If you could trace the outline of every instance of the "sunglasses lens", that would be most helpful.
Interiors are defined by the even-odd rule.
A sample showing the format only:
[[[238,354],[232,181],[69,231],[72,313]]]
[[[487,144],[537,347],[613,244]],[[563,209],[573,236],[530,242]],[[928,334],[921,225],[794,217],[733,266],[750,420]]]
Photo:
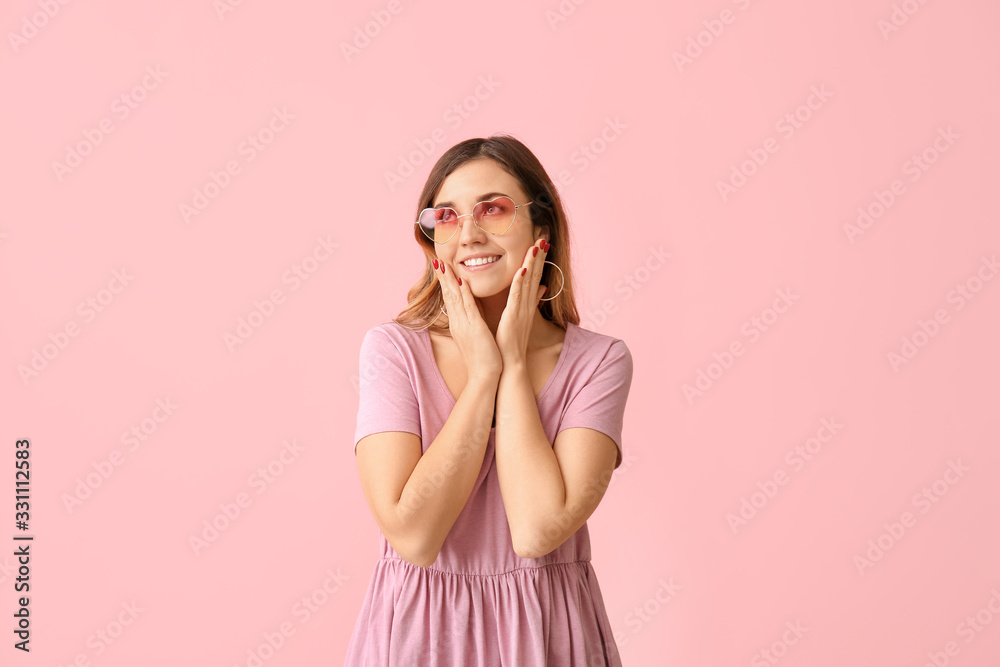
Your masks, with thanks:
[[[431,241],[438,243],[444,243],[448,241],[458,228],[458,219],[457,214],[453,209],[445,207],[436,209],[428,208],[422,211],[418,221],[423,232]]]
[[[514,218],[516,210],[513,201],[507,197],[499,197],[494,200],[477,204],[473,212],[477,224],[486,231],[495,234],[501,234],[507,230]]]

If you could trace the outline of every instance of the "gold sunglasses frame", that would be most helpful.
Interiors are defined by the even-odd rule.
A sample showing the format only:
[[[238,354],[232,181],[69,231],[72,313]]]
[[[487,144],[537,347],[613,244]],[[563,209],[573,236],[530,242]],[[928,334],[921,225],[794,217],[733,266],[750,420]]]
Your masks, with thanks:
[[[457,219],[473,216],[473,221],[480,230],[492,235],[497,236],[506,234],[513,225],[516,218],[517,212],[520,208],[535,203],[531,201],[519,205],[515,204],[511,197],[504,195],[499,195],[491,200],[479,201],[473,208],[473,212],[481,204],[486,204],[494,202],[501,198],[509,199],[514,206],[514,214],[508,227],[502,232],[494,233],[482,228],[476,220],[473,213],[458,215],[457,210],[449,206],[437,208],[432,207],[428,207],[422,210],[414,224],[419,227],[424,236],[436,244],[441,245],[447,244],[457,236],[461,231],[464,222],[459,222],[455,233],[445,241],[437,241],[431,238],[424,226],[420,224],[420,219],[426,211],[432,210],[435,211],[449,209],[455,212]]]

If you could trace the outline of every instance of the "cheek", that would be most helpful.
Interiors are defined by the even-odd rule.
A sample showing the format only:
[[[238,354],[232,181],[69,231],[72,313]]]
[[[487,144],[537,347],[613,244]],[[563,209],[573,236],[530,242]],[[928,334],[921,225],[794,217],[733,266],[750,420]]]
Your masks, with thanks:
[[[521,271],[522,267],[520,262],[516,263],[509,263],[505,273],[506,278],[504,279],[508,282],[513,282],[513,281],[517,274]]]

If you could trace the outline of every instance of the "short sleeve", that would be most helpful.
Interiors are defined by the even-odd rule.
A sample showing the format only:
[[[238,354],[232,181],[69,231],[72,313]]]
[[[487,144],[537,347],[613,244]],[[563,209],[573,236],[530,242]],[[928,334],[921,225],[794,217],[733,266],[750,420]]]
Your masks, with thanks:
[[[588,381],[570,401],[564,411],[559,430],[577,427],[587,427],[601,432],[609,436],[619,448],[615,468],[619,467],[622,461],[622,433],[625,408],[631,384],[633,372],[633,364],[630,351],[623,341],[616,339],[611,345],[601,362]]]
[[[367,435],[388,431],[403,431],[421,435],[419,409],[413,385],[404,356],[395,343],[385,332],[372,328],[366,334],[361,345],[359,360],[359,403],[355,435],[355,455],[358,442]]]

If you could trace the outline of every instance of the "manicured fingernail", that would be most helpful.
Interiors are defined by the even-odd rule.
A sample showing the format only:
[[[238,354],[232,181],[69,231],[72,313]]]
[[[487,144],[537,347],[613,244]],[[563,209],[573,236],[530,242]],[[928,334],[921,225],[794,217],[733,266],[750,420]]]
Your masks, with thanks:
[[[458,277],[458,283],[461,287],[462,283],[463,285],[461,277]]]
[[[526,273],[526,267],[522,269],[522,271],[521,275],[524,276]]]
[[[538,246],[534,246],[532,252],[533,252],[533,256],[537,256],[538,250],[539,250]]]
[[[444,262],[441,262],[441,269],[443,274],[446,273],[446,268]]]
[[[438,267],[438,260],[436,259],[434,259],[433,264],[434,269],[436,270]]]

